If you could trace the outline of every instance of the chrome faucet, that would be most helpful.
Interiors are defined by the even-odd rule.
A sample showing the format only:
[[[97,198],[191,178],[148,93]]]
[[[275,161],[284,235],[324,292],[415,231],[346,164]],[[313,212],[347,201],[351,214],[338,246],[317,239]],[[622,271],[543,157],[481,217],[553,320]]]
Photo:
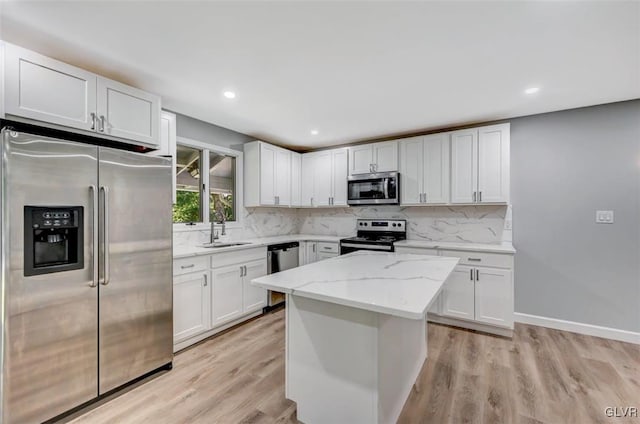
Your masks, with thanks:
[[[216,209],[215,214],[215,215],[218,219],[218,223],[222,225],[221,234],[222,236],[226,235],[226,231],[225,218],[224,213]],[[211,224],[210,243],[213,244],[217,239],[218,241],[219,237],[218,232],[215,231],[215,227],[216,221],[212,219]]]

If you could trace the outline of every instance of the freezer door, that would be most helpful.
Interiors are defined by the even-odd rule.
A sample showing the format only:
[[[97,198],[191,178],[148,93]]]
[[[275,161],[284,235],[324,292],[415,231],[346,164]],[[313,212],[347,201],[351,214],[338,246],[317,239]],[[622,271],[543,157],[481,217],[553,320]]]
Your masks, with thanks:
[[[99,148],[99,172],[101,223],[101,266],[99,290],[99,393],[103,394],[144,374],[171,362],[173,342],[172,319],[172,169],[170,160],[106,148]]]
[[[98,290],[94,283],[94,235],[92,224],[95,210],[93,186],[97,186],[97,147],[2,130],[2,289],[0,293],[3,339],[2,390],[1,421],[5,423],[42,422],[97,396],[97,302]],[[25,206],[46,207],[71,206],[82,212],[82,242],[78,249],[82,254],[81,267],[77,269],[57,268],[54,264],[48,273],[25,276],[25,240],[31,230],[44,240],[39,248],[62,248],[64,235],[58,235],[46,241],[47,229],[44,234],[33,224],[25,229]]]

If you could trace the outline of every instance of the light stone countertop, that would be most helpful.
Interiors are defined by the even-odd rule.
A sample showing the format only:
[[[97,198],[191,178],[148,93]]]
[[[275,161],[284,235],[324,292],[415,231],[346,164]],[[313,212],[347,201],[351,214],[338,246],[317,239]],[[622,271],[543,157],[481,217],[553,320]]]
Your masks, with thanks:
[[[232,240],[226,240],[223,242],[236,243],[251,243],[242,245],[218,248],[205,248],[197,245],[174,248],[173,255],[174,259],[233,251],[265,246],[275,244],[299,241],[314,241],[338,243],[341,238],[346,238],[342,236],[304,235],[306,234],[293,234],[267,237]]]
[[[408,247],[425,248],[451,250],[470,251],[479,252],[512,254],[517,253],[512,243],[507,242],[496,244],[468,243],[462,242],[458,243],[416,240],[402,240],[394,243],[394,247]]]
[[[459,258],[428,255],[389,253],[384,252],[358,251],[353,253],[332,258],[269,275],[252,280],[252,284],[267,289],[342,305],[412,319],[424,319],[426,312],[440,292],[444,283],[458,263]]]
[[[212,254],[265,246],[274,244],[298,241],[314,241],[338,243],[340,239],[344,238],[349,236],[334,236],[303,234],[290,234],[277,236],[232,240],[227,241],[231,243],[251,243],[242,245],[219,248],[204,248],[197,245],[174,248],[173,257],[177,259],[180,258]],[[397,247],[408,247],[470,251],[493,253],[515,254],[516,250],[511,243],[493,244],[469,243],[460,243],[414,240],[404,240],[393,243]]]

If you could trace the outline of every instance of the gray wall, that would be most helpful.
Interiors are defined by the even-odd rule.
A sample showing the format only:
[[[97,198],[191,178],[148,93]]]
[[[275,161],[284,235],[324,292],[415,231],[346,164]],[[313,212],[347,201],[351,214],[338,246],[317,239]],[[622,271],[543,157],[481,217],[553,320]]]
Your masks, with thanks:
[[[184,137],[203,142],[217,145],[242,151],[242,144],[256,139],[247,135],[240,133],[221,127],[187,116],[176,113],[177,119],[176,128],[178,137]]]
[[[513,216],[513,238],[517,253],[515,262],[515,308],[518,312],[640,332],[640,100],[631,101],[511,119],[511,169]],[[595,224],[595,210],[610,210],[615,211],[615,224]]]

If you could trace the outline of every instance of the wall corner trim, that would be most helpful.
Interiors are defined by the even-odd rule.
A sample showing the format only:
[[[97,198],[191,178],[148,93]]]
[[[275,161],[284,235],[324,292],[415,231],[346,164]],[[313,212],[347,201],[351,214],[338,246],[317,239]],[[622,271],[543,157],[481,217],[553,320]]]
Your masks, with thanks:
[[[519,323],[534,325],[592,336],[604,338],[626,342],[640,345],[640,333],[595,325],[569,321],[546,317],[515,312],[514,317],[515,321]]]

